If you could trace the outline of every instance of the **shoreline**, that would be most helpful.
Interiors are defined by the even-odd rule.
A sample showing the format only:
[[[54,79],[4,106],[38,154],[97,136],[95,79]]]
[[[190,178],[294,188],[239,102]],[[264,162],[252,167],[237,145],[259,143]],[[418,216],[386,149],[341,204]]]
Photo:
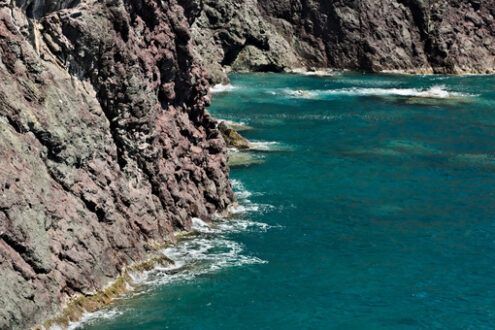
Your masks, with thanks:
[[[362,71],[347,69],[328,67],[330,68],[320,67],[309,68],[301,67],[294,67],[292,68],[285,68],[280,71],[265,71],[255,72],[247,70],[239,70],[235,71],[231,70],[225,70],[224,74],[245,74],[268,73],[293,74],[298,74],[316,76],[332,76],[339,73],[356,73],[373,75],[374,74],[388,74],[411,75],[430,75],[434,76],[438,75],[455,76],[461,76],[465,75],[467,76],[478,75],[483,76],[495,74],[495,68],[487,68],[482,70],[470,68],[465,69],[457,68],[453,70],[449,70],[444,68],[425,68],[403,69],[388,69],[377,71]],[[218,86],[228,86],[228,84],[216,83],[212,83],[212,89]]]
[[[271,73],[276,74],[299,75],[303,75],[321,77],[328,77],[337,76],[343,73],[351,73],[373,75],[385,75],[426,76],[484,76],[495,75],[495,67],[482,70],[474,69],[465,69],[447,70],[443,68],[438,68],[435,70],[431,68],[403,69],[399,69],[375,71],[360,71],[347,69],[331,68],[313,68],[295,67],[293,68],[285,68],[280,71],[263,71],[255,72],[247,70],[225,70],[222,72],[226,75],[235,74],[264,74]],[[210,93],[213,94],[230,91],[234,89],[230,82],[230,78],[226,81],[214,81],[210,82]]]
[[[174,265],[176,261],[170,258],[165,254],[159,251],[171,247],[178,246],[184,238],[193,236],[196,231],[192,227],[190,231],[175,231],[173,236],[168,241],[151,243],[151,250],[147,256],[142,261],[138,261],[126,266],[116,278],[101,289],[87,294],[78,294],[68,297],[60,312],[56,315],[31,328],[36,330],[65,329],[69,327],[71,323],[81,321],[85,315],[95,313],[114,302],[119,297],[136,291],[136,286],[133,282],[134,275],[150,271],[160,266],[164,267]],[[229,220],[229,218],[236,214],[235,209],[239,207],[237,197],[224,211],[213,214],[211,222],[205,222],[201,220],[209,226],[220,219]],[[243,125],[238,123],[228,122],[231,124]],[[247,130],[252,128],[246,126]]]
[[[128,294],[136,291],[136,286],[133,282],[133,274],[140,274],[153,270],[160,266],[164,267],[174,265],[176,261],[170,258],[166,254],[158,252],[167,248],[176,246],[186,237],[193,235],[195,232],[192,227],[190,231],[178,231],[174,232],[174,237],[170,241],[166,241],[162,243],[155,242],[152,246],[152,250],[145,259],[133,263],[123,268],[120,274],[113,280],[108,283],[105,287],[85,295],[79,294],[69,296],[58,314],[45,320],[40,324],[35,325],[31,329],[36,330],[67,329],[71,323],[78,322],[88,313],[95,313],[107,306],[112,304],[116,299],[124,294]],[[232,211],[240,205],[235,201],[226,208],[223,212],[215,214],[212,221],[207,223],[209,227],[217,219],[227,219],[236,213]]]
[[[141,273],[145,271],[150,270],[159,265],[163,266],[176,263],[165,255],[154,255],[142,261],[132,264],[124,268],[120,275],[112,281],[108,283],[106,287],[87,295],[78,294],[68,298],[60,313],[56,316],[45,321],[40,325],[32,327],[37,330],[59,328],[67,328],[73,322],[77,322],[87,313],[94,313],[106,306],[114,302],[115,299],[123,294],[129,293],[133,291],[132,278],[131,272],[137,272]],[[157,250],[165,247],[165,242],[159,247],[154,248]]]

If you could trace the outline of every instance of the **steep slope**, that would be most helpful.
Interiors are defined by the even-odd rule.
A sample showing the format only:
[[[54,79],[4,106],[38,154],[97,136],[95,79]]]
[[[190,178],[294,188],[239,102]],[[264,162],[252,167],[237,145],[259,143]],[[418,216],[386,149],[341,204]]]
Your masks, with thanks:
[[[0,275],[0,328],[26,328],[58,314],[68,298],[76,294],[87,294],[102,288],[115,278],[125,266],[144,259],[153,245],[172,240],[174,230],[191,228],[191,216],[207,219],[215,212],[224,210],[233,199],[228,177],[224,141],[215,127],[215,122],[203,109],[209,102],[208,83],[191,46],[188,22],[183,9],[175,0],[160,2],[149,0],[66,1],[62,0],[7,0],[0,3]]]
[[[346,69],[373,72],[396,70],[412,72],[439,73],[486,73],[495,71],[495,1],[457,0],[442,1],[420,0],[292,0],[285,1],[264,0],[203,0],[201,14],[193,26],[193,36],[214,83],[227,81],[222,65],[228,71],[280,71],[296,68],[319,68]]]

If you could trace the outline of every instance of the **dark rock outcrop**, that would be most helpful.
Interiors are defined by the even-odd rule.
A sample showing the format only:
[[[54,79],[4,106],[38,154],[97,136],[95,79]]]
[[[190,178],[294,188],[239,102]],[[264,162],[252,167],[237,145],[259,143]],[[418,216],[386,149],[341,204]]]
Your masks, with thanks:
[[[284,68],[292,66],[297,58],[289,56],[292,52],[290,45],[282,36],[275,31],[274,26],[268,23],[262,15],[256,3],[252,1],[233,1],[201,0],[200,15],[194,22],[192,26],[192,33],[196,46],[211,77],[212,82],[224,83],[229,82],[224,72],[223,66],[239,71],[265,71],[269,70],[280,71]]]
[[[495,73],[495,1],[449,0],[444,1],[422,0],[291,0],[284,1],[268,0],[204,0],[199,18],[194,22],[192,35],[215,84],[228,82],[224,71],[282,71],[296,68],[307,69],[316,68],[345,69],[370,72],[397,71],[416,73]]]
[[[174,229],[190,229],[192,216],[207,219],[215,212],[224,210],[234,198],[229,184],[225,144],[215,122],[203,109],[209,103],[208,82],[191,45],[189,26],[194,10],[182,7],[177,1],[129,0],[82,1],[48,0],[5,0],[0,3],[0,302],[0,328],[25,329],[56,315],[70,296],[90,294],[106,286],[128,265],[143,260],[154,245],[174,239]]]
[[[228,147],[230,147],[240,149],[247,149],[251,146],[250,145],[249,141],[243,137],[234,129],[225,122],[223,121],[219,123],[218,128],[222,135]]]

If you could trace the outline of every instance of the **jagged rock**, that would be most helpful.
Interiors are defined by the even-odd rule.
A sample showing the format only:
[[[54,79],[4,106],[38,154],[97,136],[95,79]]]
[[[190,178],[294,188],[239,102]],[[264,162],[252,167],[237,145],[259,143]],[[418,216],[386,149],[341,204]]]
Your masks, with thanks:
[[[288,41],[281,36],[264,18],[257,5],[257,1],[245,0],[241,1],[233,0],[220,1],[216,0],[203,0],[200,15],[192,24],[192,37],[213,83],[228,83],[226,73],[232,69],[236,71],[282,71],[288,67],[298,66],[298,61]]]
[[[190,41],[189,24],[183,8],[174,0],[163,2],[148,0],[63,1],[11,0],[0,3],[0,302],[0,328],[26,329],[56,315],[69,297],[101,289],[114,280],[125,266],[143,260],[155,243],[174,240],[174,230],[190,229],[192,216],[207,219],[215,212],[224,210],[234,198],[228,179],[227,157],[225,144],[215,122],[204,110],[209,103],[208,82]],[[195,11],[187,7],[186,15]]]
[[[265,0],[221,0],[205,0],[201,14],[192,27],[192,36],[210,73],[210,80],[215,83],[228,83],[225,71],[281,71],[297,68],[319,68],[344,69],[373,72],[396,71],[419,73],[495,73],[495,1],[450,0],[446,1],[416,0],[296,0],[285,1]]]
[[[222,133],[216,128],[216,121],[203,110],[209,103],[208,82],[227,83],[227,71],[283,71],[291,69],[326,68],[377,71],[397,70],[415,72],[456,73],[471,72],[476,73],[495,72],[495,2],[474,0],[287,0],[173,0],[165,1],[143,0],[1,0],[0,5],[0,275],[0,328],[25,329],[56,315],[68,298],[78,294],[89,294],[108,285],[127,265],[144,260],[151,247],[174,238],[174,230],[190,229],[192,216],[207,219],[215,212],[224,210],[234,199],[229,181],[225,138],[230,145],[239,148],[249,148],[249,143],[231,128],[220,125]],[[246,164],[246,155],[240,154],[231,164]],[[198,53],[209,72],[209,78],[201,65]]]

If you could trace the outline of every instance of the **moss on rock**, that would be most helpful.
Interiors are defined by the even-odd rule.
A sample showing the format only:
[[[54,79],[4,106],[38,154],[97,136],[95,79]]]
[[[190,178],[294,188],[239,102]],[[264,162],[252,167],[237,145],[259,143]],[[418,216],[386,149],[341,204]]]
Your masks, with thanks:
[[[247,149],[251,146],[250,145],[249,141],[240,135],[237,131],[230,127],[224,122],[222,122],[217,126],[220,131],[228,147],[231,147],[241,149]]]

